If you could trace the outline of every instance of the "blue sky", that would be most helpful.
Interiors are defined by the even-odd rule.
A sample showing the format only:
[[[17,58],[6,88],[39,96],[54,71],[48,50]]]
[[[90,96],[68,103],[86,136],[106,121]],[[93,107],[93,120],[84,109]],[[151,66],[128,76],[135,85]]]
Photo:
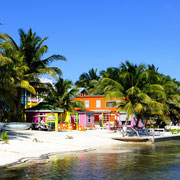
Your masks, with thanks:
[[[89,69],[96,68],[100,71],[110,67],[118,67],[120,63],[128,60],[133,63],[140,64],[140,63],[149,64],[153,64],[159,68],[159,72],[172,77],[180,81],[180,0],[50,0],[32,0],[28,1],[20,0],[1,1],[0,22],[4,25],[0,27],[0,33],[7,33],[18,42],[18,29],[21,28],[27,31],[30,27],[41,37],[48,37],[46,43],[49,48],[47,55],[58,54],[64,55],[67,59],[67,62],[54,62],[51,66],[57,66],[63,71],[63,78],[72,80],[74,83],[83,72],[88,72]]]

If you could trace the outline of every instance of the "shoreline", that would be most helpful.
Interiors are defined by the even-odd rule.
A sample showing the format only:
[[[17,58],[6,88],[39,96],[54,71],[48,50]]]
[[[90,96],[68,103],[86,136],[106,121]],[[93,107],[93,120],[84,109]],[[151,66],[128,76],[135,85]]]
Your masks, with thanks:
[[[115,140],[121,134],[107,130],[88,130],[84,132],[80,131],[57,132],[39,131],[25,130],[27,131],[14,131],[8,132],[9,143],[5,144],[0,140],[0,169],[3,169],[30,162],[30,163],[37,160],[49,159],[55,155],[59,155],[71,153],[80,153],[94,151],[98,148],[105,146],[118,145],[116,144],[122,145],[125,143],[133,143],[135,142],[127,142]],[[180,135],[162,135],[158,137],[154,137],[154,142],[164,141],[171,140],[180,139]],[[153,144],[148,142],[140,142],[144,144]],[[72,137],[72,139],[69,138]]]
[[[52,155],[58,155],[70,153],[87,152],[95,150],[99,147],[109,145],[122,144],[123,142],[118,141],[111,139],[113,135],[117,134],[106,130],[91,130],[84,132],[77,131],[61,132],[57,132],[35,131],[28,130],[26,131],[20,131],[8,132],[9,143],[4,145],[2,141],[0,141],[0,169],[3,169],[30,162],[37,160],[49,159]],[[68,139],[67,136],[72,136],[74,139]],[[33,141],[36,139],[38,141]]]
[[[13,167],[14,166],[23,164],[28,163],[30,163],[34,161],[48,160],[49,159],[53,156],[58,155],[60,155],[72,153],[79,153],[88,152],[96,150],[97,149],[90,149],[92,148],[88,149],[74,151],[70,151],[58,152],[52,153],[42,154],[41,156],[37,157],[24,157],[15,162],[10,163],[5,165],[0,166],[0,169],[4,169]]]

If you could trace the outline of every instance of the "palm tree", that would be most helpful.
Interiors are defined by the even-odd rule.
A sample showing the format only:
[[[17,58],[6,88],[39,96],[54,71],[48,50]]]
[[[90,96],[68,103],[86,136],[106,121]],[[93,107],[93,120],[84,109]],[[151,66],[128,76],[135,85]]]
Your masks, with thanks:
[[[16,120],[18,112],[22,113],[20,107],[21,107],[21,103],[17,104],[17,100],[20,99],[20,103],[21,101],[22,93],[25,89],[34,94],[36,93],[35,90],[24,77],[25,73],[29,68],[23,63],[23,58],[20,53],[20,52],[15,50],[11,43],[9,42],[7,36],[4,36],[7,40],[2,42],[1,44],[0,53],[2,58],[1,63],[2,66],[0,67],[1,71],[0,73],[2,78],[1,77],[0,88],[1,96],[3,96],[4,100],[8,103],[9,107],[9,113],[13,112],[13,120]]]
[[[75,87],[73,87],[72,81],[66,80],[63,79],[59,77],[58,81],[56,82],[54,86],[51,86],[48,91],[46,96],[42,96],[44,97],[44,102],[61,108],[64,109],[65,112],[75,112],[75,108],[82,108],[83,110],[84,106],[83,103],[80,101],[71,101],[72,98],[77,96],[79,91],[79,89]]]
[[[155,92],[162,95],[163,89],[157,85],[150,84],[146,83],[148,82],[149,75],[144,65],[139,65],[139,66],[131,64],[128,60],[126,63],[122,63],[120,67],[120,73],[119,77],[115,80],[110,78],[104,78],[102,79],[102,83],[106,86],[105,89],[105,97],[110,99],[114,98],[118,98],[122,101],[121,102],[116,104],[120,109],[126,112],[127,112],[128,116],[135,114],[138,121],[143,118],[145,118],[148,116],[163,115],[163,104],[162,104],[152,97],[148,95],[147,90],[147,89],[157,91]],[[148,87],[146,86],[144,85],[148,85]]]
[[[80,75],[79,79],[76,83],[75,82],[76,86],[80,87],[84,87],[88,90],[91,90],[89,89],[94,88],[95,85],[98,80],[99,82],[100,76],[97,75],[97,69],[93,69],[93,68],[89,70],[88,73],[84,73]]]
[[[105,70],[107,71],[103,70],[101,71],[100,74],[102,78],[108,78],[116,80],[119,78],[120,73],[120,69],[115,67],[110,67]]]
[[[156,92],[155,89],[148,89],[147,87],[147,93],[151,96],[157,101],[162,103],[164,107],[164,116],[159,116],[158,119],[160,120],[156,123],[158,124],[162,123],[164,121],[168,122],[167,120],[171,119],[171,121],[179,121],[180,113],[180,94],[179,87],[180,83],[174,79],[171,79],[170,76],[166,76],[158,72],[158,68],[154,68],[156,67],[153,65],[148,65],[149,80],[149,84],[156,84]],[[157,88],[158,86],[158,90]]]
[[[27,34],[21,29],[19,30],[20,39],[20,43],[19,47],[16,43],[9,35],[5,34],[4,33],[3,37],[7,38],[2,40],[4,40],[1,44],[0,52],[3,57],[9,58],[12,62],[12,66],[9,66],[9,69],[7,69],[13,79],[15,85],[12,89],[15,93],[16,94],[12,100],[14,104],[13,114],[13,119],[16,121],[21,118],[24,106],[22,106],[21,101],[24,94],[24,88],[33,93],[35,93],[35,92],[34,88],[29,84],[34,81],[34,82],[38,81],[38,76],[44,74],[49,74],[53,76],[54,77],[56,77],[56,74],[61,74],[61,70],[56,67],[48,67],[48,64],[55,60],[66,60],[63,56],[59,55],[53,55],[49,57],[42,60],[42,56],[46,53],[48,49],[47,45],[43,45],[43,42],[48,38],[46,37],[42,39],[35,34],[37,33],[32,33],[32,30],[30,29]]]
[[[168,76],[164,76],[162,81],[162,85],[164,88],[164,89],[166,96],[165,107],[166,105],[167,110],[166,114],[168,115],[171,121],[175,123],[175,121],[179,121],[180,113],[180,83],[178,82],[174,79],[172,79]]]
[[[109,78],[113,80],[115,80],[119,79],[120,71],[120,69],[115,67],[112,67],[108,68],[106,70],[102,70],[100,73],[100,79],[96,80],[93,80],[89,83],[94,85],[92,87],[89,91],[89,94],[98,95],[102,95],[106,92],[104,90],[106,86],[102,83],[101,79],[104,78]]]

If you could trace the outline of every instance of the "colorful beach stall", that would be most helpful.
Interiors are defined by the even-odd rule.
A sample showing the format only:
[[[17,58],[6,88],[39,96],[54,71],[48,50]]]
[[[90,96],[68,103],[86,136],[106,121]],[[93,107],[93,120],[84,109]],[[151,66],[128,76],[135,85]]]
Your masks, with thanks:
[[[41,123],[43,122],[49,125],[50,129],[53,130],[58,131],[58,117],[63,111],[64,113],[63,109],[47,104],[40,103],[38,105],[31,108],[25,110],[26,116],[26,121],[28,122]]]
[[[77,111],[73,114],[68,112],[67,114],[66,112],[66,116],[65,121],[59,124],[58,127],[59,130],[75,130],[84,131],[88,128],[90,128],[94,126],[94,112],[90,111],[75,110]]]

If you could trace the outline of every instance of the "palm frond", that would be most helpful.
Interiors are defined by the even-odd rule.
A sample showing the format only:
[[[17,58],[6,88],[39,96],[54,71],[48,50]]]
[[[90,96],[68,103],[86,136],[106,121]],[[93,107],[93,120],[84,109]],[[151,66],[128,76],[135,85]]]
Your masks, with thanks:
[[[57,67],[50,67],[57,75],[61,76],[62,75],[62,71]]]
[[[13,62],[12,61],[10,58],[6,57],[4,57],[0,52],[0,67]]]
[[[145,93],[140,93],[136,95],[138,96],[136,97],[140,98],[140,101],[144,103],[148,103],[147,104],[151,101],[151,98]]]
[[[22,80],[20,84],[17,84],[17,87],[20,87],[25,89],[33,94],[36,94],[36,89],[35,91],[34,87],[33,87],[29,84],[30,83],[24,80]]]
[[[133,86],[126,91],[126,93],[129,95],[127,96],[132,95],[139,94],[141,91],[137,86]]]
[[[0,33],[0,39],[4,41],[7,41],[8,40],[6,36]]]
[[[4,36],[8,39],[8,41],[12,42],[13,46],[17,49],[15,50],[19,50],[19,48],[15,41],[14,41],[12,37],[11,37],[7,34],[5,32]]]
[[[55,71],[54,70],[54,69],[47,67],[46,68],[40,69],[38,69],[38,73],[42,75],[44,74],[48,74],[55,78],[56,78],[57,75]]]
[[[162,85],[158,84],[152,84],[148,87],[152,90],[159,90],[163,91],[164,89]]]
[[[45,44],[43,47],[42,45],[36,53],[36,57],[40,58],[42,55],[43,57],[43,53],[44,54],[47,52],[48,48]]]
[[[124,95],[122,92],[118,91],[112,91],[110,92],[106,93],[108,94],[105,93],[104,95],[105,99],[110,100],[114,99],[115,98],[122,99]]]
[[[66,58],[64,56],[60,55],[53,55],[41,61],[45,64],[48,64],[54,61],[55,60],[61,60],[66,61]]]
[[[147,71],[145,71],[141,73],[139,77],[138,82],[144,79],[147,80],[149,79],[149,72]]]
[[[107,85],[111,84],[117,88],[117,89],[122,90],[123,90],[123,86],[121,84],[114,80],[109,78],[103,78],[101,81],[102,84]]]
[[[41,40],[40,41],[35,50],[37,52],[40,48],[44,41],[47,40],[47,37],[46,37]]]
[[[142,104],[140,103],[136,103],[134,106],[134,111],[136,114],[140,114],[141,112],[144,108]]]

